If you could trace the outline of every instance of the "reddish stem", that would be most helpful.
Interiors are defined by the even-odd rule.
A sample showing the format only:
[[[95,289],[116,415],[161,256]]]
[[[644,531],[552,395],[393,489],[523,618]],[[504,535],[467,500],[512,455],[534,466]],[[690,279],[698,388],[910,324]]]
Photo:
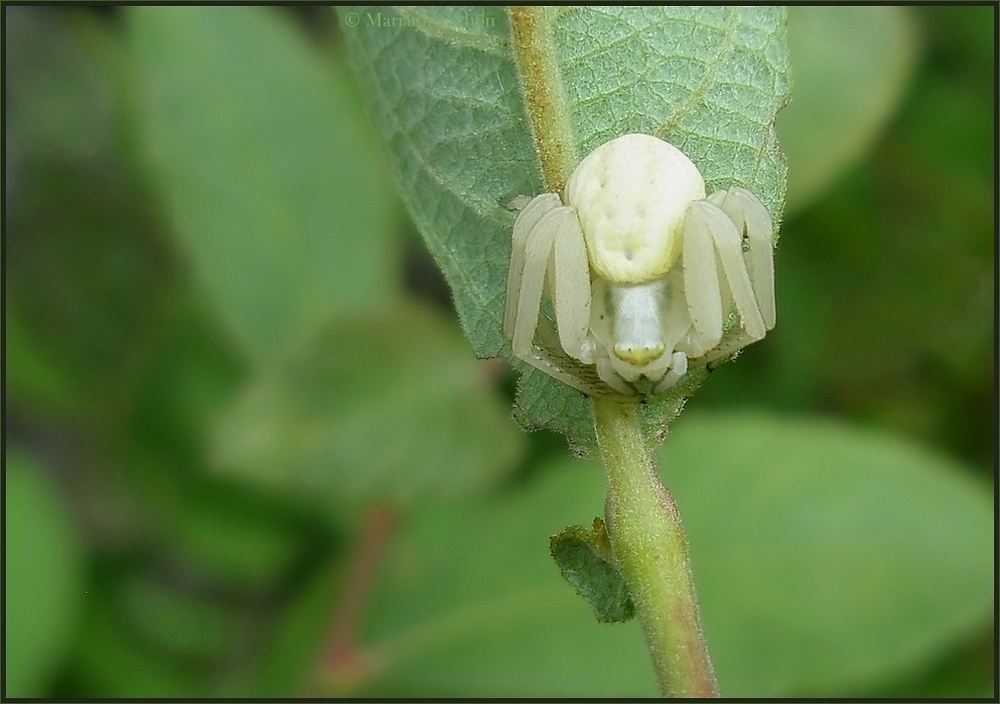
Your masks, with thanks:
[[[337,679],[353,681],[363,678],[368,668],[365,660],[358,647],[357,636],[358,629],[376,572],[396,522],[396,512],[390,504],[376,504],[366,515],[357,545],[348,565],[345,583],[333,620],[323,659],[326,669]]]

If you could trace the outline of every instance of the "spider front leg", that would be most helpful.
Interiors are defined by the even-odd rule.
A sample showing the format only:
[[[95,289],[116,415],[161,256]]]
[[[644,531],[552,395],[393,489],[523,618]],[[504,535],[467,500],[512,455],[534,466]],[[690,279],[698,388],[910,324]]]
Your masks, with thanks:
[[[691,326],[689,358],[699,357],[718,344],[722,336],[723,318],[722,299],[719,277],[716,265],[715,248],[709,220],[705,215],[705,201],[700,201],[690,206],[683,225],[682,261],[684,294]]]
[[[508,279],[508,306],[505,312],[505,328],[512,333],[512,348],[519,357],[528,354],[531,350],[541,311],[541,301],[547,272],[552,271],[550,286],[560,343],[564,351],[572,357],[590,363],[588,336],[590,313],[590,278],[586,247],[575,211],[569,207],[552,205],[552,201],[541,196],[530,203],[516,223],[512,247],[511,268]],[[516,299],[516,310],[509,327],[506,314],[511,310],[510,302]]]
[[[743,328],[751,341],[763,338],[767,329],[750,274],[750,265],[744,256],[741,236],[732,218],[710,199],[692,204],[685,222],[684,260],[685,272],[685,288],[692,321],[703,342],[702,354],[717,346],[721,340],[722,324],[726,311],[722,311],[722,296],[725,291],[729,293],[740,317]],[[715,268],[716,256],[722,267],[723,278]],[[705,320],[710,324],[698,325]]]
[[[589,334],[590,304],[591,299],[589,264],[586,247],[575,210],[562,205],[556,194],[543,194],[532,200],[521,212],[514,225],[504,320],[504,333],[517,357],[550,375],[586,393],[593,393],[594,389],[566,369],[566,359],[557,351],[535,347],[536,332],[553,344],[555,337],[541,313],[541,302],[546,282],[554,308],[558,333],[558,345],[565,354],[587,364],[593,363],[595,344]]]
[[[575,209],[564,206],[553,214],[554,239],[552,297],[560,343],[565,353],[587,364],[593,364],[596,346],[590,331],[592,291],[589,261],[585,241]]]
[[[770,331],[775,325],[775,307],[773,253],[773,226],[769,215],[760,200],[749,191],[739,187],[733,187],[725,191],[719,191],[709,196],[708,200],[722,209],[731,219],[740,235],[745,235],[747,239],[748,249],[743,255],[765,328]]]
[[[526,259],[526,249],[531,235],[541,218],[557,207],[561,207],[561,202],[555,193],[547,193],[535,197],[520,211],[513,227],[511,253],[509,265],[503,326],[503,333],[508,340],[513,341],[517,322],[521,309],[519,304],[526,266],[531,266],[533,275],[539,266],[538,262],[529,263]],[[547,262],[547,254],[540,273],[544,278],[544,266]],[[539,289],[538,297],[540,305],[541,292]]]

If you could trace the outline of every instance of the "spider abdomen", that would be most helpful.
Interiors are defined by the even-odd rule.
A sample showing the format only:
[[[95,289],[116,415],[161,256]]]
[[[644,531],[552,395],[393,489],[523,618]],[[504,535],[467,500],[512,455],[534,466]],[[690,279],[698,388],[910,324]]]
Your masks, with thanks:
[[[680,253],[684,218],[689,203],[706,198],[704,182],[696,166],[677,148],[650,135],[629,134],[610,141],[597,148],[578,165],[566,185],[566,201],[576,209],[587,245],[590,261],[596,273],[609,281],[624,283],[644,283],[663,276],[675,263]]]

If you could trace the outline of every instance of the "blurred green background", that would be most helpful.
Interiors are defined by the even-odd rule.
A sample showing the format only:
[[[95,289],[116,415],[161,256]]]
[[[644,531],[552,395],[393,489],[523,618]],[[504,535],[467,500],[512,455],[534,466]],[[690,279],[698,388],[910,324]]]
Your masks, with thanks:
[[[547,558],[547,537],[569,523],[587,523],[603,509],[599,468],[569,457],[563,438],[546,432],[523,434],[509,418],[515,379],[502,361],[474,361],[451,310],[449,292],[398,201],[350,72],[335,14],[328,8],[5,8],[5,279],[6,695],[75,697],[343,695],[462,696],[656,695],[655,683],[637,624],[599,626]],[[686,521],[708,635],[724,695],[733,696],[991,696],[993,688],[994,291],[994,11],[992,7],[846,8],[790,9],[794,98],[777,123],[789,163],[789,204],[776,257],[779,323],[769,337],[714,373],[692,400],[661,453]]]

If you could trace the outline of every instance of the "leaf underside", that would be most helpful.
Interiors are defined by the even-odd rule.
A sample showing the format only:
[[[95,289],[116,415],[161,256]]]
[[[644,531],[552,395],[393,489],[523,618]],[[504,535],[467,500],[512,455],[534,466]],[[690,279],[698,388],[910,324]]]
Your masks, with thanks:
[[[577,454],[592,455],[596,449],[589,406],[580,393],[514,359],[501,333],[513,214],[503,206],[516,196],[538,194],[545,189],[521,93],[507,16],[501,7],[341,8],[345,36],[372,118],[382,136],[401,193],[419,229],[450,284],[462,324],[478,357],[507,357],[522,374],[515,415],[525,428],[547,427],[564,433]],[[759,7],[568,7],[555,10],[553,43],[569,111],[578,159],[609,139],[632,131],[657,135],[683,150],[701,170],[709,191],[740,184],[758,195],[778,223],[785,199],[785,167],[773,129],[776,114],[788,98],[784,9]],[[694,369],[684,382],[643,408],[644,425],[658,438],[705,374]],[[357,26],[347,20],[349,12],[356,13]]]
[[[634,605],[628,593],[623,577],[613,560],[603,521],[598,517],[594,522],[593,529],[589,530],[581,526],[569,526],[550,538],[550,552],[562,575],[591,606],[598,621],[603,622],[626,622],[635,616]]]

